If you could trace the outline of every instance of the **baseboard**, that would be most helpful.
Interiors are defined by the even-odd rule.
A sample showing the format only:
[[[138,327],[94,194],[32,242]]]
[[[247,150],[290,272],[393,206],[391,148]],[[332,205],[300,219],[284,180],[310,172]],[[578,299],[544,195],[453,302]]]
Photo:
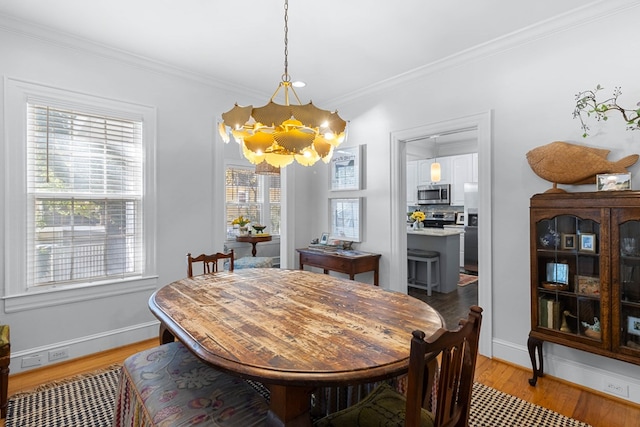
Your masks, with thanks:
[[[623,362],[545,342],[544,346],[553,346],[553,350],[558,349],[557,354],[547,351],[543,351],[544,373],[554,377],[611,397],[635,404],[640,404],[640,379],[637,373],[637,366]],[[532,370],[531,362],[527,348],[494,338],[493,342],[493,357]],[[568,356],[576,355],[576,359],[588,360],[594,364],[587,364],[580,360],[575,360],[564,357],[564,353]],[[605,364],[615,368],[617,372],[611,370],[601,369]],[[609,391],[609,389],[616,389],[618,393]],[[522,386],[530,387],[527,383]]]
[[[11,375],[85,356],[100,352],[105,350],[119,347],[147,340],[158,336],[158,321],[151,321],[145,323],[92,335],[55,343],[45,346],[33,348],[22,351],[12,352],[10,368]],[[67,356],[49,361],[50,355],[60,354],[62,352]],[[31,366],[23,367],[23,359],[36,363]]]

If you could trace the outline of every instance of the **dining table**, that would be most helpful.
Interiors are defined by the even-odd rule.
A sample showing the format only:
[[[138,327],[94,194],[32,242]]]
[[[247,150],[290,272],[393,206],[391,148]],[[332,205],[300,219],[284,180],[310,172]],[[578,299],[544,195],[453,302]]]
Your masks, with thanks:
[[[426,303],[408,295],[368,284],[308,271],[271,268],[256,268],[196,276],[175,281],[155,291],[149,299],[149,309],[161,322],[162,329],[169,332],[160,338],[166,341],[176,338],[207,364],[242,378],[262,382],[270,391],[268,426],[310,426],[311,393],[317,388],[368,383],[398,376],[408,371],[411,332],[418,329],[430,336],[444,325],[443,317]]]

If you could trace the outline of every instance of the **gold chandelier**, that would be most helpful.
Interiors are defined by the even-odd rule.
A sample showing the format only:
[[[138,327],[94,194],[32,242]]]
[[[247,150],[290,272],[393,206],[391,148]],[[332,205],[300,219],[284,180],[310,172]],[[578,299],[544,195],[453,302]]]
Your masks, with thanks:
[[[278,168],[287,166],[295,160],[302,165],[311,166],[321,159],[326,163],[330,161],[334,148],[340,145],[345,139],[346,121],[339,117],[338,113],[317,108],[311,101],[303,106],[292,85],[288,70],[288,0],[285,0],[284,8],[285,38],[284,61],[284,72],[281,82],[267,104],[261,107],[246,106],[242,107],[237,104],[230,110],[222,115],[223,120],[219,125],[219,132],[225,144],[230,141],[229,132],[240,146],[243,154],[251,163],[257,165],[263,162]],[[282,88],[284,97],[284,106],[273,101]],[[290,91],[294,96],[299,105],[290,105],[289,100]]]

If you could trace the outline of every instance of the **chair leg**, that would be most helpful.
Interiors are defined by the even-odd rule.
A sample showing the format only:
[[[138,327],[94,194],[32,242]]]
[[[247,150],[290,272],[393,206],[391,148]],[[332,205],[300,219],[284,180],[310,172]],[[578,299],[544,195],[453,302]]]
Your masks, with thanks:
[[[8,386],[9,368],[10,358],[11,357],[7,356],[2,358],[0,365],[0,418],[5,419],[7,414],[8,394]]]

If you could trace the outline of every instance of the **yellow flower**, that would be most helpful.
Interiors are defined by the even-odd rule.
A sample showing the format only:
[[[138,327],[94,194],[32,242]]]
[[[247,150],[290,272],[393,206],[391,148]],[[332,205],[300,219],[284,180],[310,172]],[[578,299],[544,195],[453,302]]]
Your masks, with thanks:
[[[243,227],[249,223],[251,221],[247,218],[244,218],[242,215],[237,218],[236,218],[232,221],[232,225],[238,225],[241,227]]]
[[[416,211],[411,214],[411,219],[415,221],[424,221],[426,217],[424,213],[420,211]]]

